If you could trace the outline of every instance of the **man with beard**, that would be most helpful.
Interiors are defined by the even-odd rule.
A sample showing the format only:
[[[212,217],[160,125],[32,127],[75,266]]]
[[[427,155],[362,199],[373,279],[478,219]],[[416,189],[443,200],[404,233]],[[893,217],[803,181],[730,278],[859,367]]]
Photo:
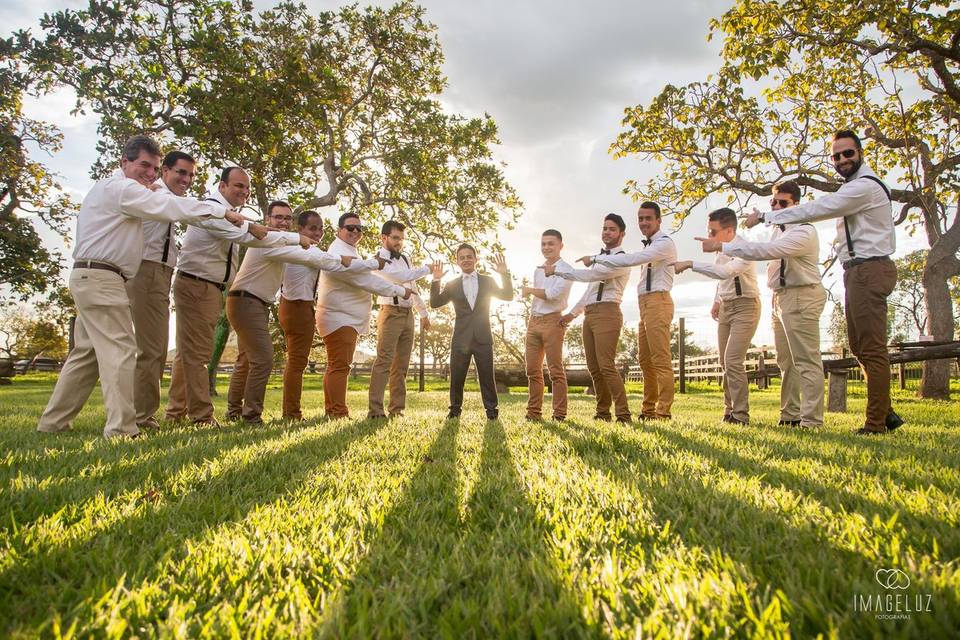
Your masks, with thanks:
[[[896,284],[896,267],[890,256],[895,252],[895,235],[889,189],[863,160],[863,149],[859,137],[851,130],[840,130],[833,136],[832,157],[835,169],[846,180],[836,192],[796,206],[766,213],[753,212],[745,223],[749,228],[763,222],[772,225],[818,221],[837,217],[838,241],[844,273],[845,304],[848,338],[852,350],[864,371],[867,382],[867,403],[865,425],[857,430],[857,434],[880,434],[899,428],[904,422],[892,409],[890,397],[890,372],[887,345],[887,299]]]

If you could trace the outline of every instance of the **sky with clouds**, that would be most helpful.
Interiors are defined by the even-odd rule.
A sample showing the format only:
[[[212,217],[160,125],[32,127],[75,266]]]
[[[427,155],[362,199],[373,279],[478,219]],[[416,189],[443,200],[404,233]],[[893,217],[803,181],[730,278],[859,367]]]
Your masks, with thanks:
[[[637,250],[642,239],[635,222],[635,205],[621,191],[627,179],[645,180],[661,168],[654,162],[612,158],[607,149],[619,132],[623,108],[649,102],[667,83],[678,85],[703,79],[718,67],[720,42],[707,42],[708,19],[719,16],[731,5],[731,0],[683,0],[660,4],[622,0],[600,2],[479,0],[467,3],[450,0],[421,0],[429,19],[437,25],[446,58],[445,71],[450,85],[441,100],[452,110],[467,115],[489,114],[499,123],[501,144],[495,154],[506,163],[505,173],[525,204],[517,229],[503,238],[512,272],[530,277],[541,260],[538,240],[543,229],[554,226],[564,233],[566,260],[597,252],[602,215],[613,210],[628,220],[626,250]],[[72,99],[62,93],[29,103],[30,114],[57,123],[65,133],[64,150],[49,160],[70,191],[81,198],[90,185],[88,170],[95,157],[96,119],[92,114],[71,117]],[[715,345],[715,324],[708,315],[715,283],[690,272],[677,276],[673,293],[677,310],[699,345]],[[10,29],[34,26],[44,12],[83,3],[42,0],[5,0],[0,7],[0,22]],[[720,200],[708,201],[674,234],[680,259],[704,259],[694,238],[704,230],[707,210],[724,205]],[[770,325],[770,293],[762,285],[764,313],[754,343],[772,344]],[[633,323],[638,319],[635,286],[639,277],[636,269],[623,305],[626,322]],[[832,223],[819,223],[823,255],[835,234]],[[902,234],[898,239],[898,256],[921,245]],[[835,273],[824,280],[834,296],[843,297]],[[307,5],[318,10],[337,8],[338,2],[312,1]],[[765,240],[764,229],[748,231],[747,236]],[[821,324],[826,327],[832,305],[828,303]],[[52,246],[63,240],[43,232]],[[571,300],[578,297],[584,285],[575,285]],[[674,222],[668,217],[663,225],[669,229]],[[757,265],[762,283],[764,264]]]

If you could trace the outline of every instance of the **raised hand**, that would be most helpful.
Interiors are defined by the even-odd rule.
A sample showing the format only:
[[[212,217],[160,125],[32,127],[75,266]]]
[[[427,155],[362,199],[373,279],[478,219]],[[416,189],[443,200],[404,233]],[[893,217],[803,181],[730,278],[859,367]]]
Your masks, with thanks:
[[[300,234],[299,244],[303,249],[307,249],[311,247],[315,242],[312,238],[304,234]],[[345,266],[349,266],[349,263],[344,265]]]
[[[244,216],[238,212],[232,209],[230,209],[225,212],[224,219],[232,224],[237,227],[241,227],[246,220]],[[256,236],[260,239],[264,236]]]
[[[742,224],[745,228],[749,229],[754,227],[761,223],[760,214],[761,213],[755,206],[751,213],[744,219]]]
[[[261,224],[253,222],[250,222],[248,228],[248,232],[256,238],[261,240],[266,237],[269,231],[267,227]]]
[[[385,265],[390,264],[391,261],[382,257],[379,251],[375,256],[378,263],[378,270],[382,270],[385,266]]]
[[[433,280],[437,281],[441,280],[445,272],[444,267],[444,263],[438,261],[431,263],[431,268]]]
[[[542,266],[545,276],[551,276],[555,275],[556,271],[556,265],[546,265],[546,264]]]
[[[594,262],[594,256],[583,256],[576,260],[578,262],[582,262],[586,267],[590,267]]]
[[[692,266],[692,261],[678,261],[669,264],[673,266],[676,274],[679,274],[686,270],[690,269]]]
[[[702,251],[706,253],[717,252],[721,251],[722,247],[722,242],[713,239],[700,237],[695,237],[695,240],[700,241],[702,247]]]
[[[504,257],[502,253],[494,256],[493,263],[494,271],[502,275],[506,274],[508,272],[508,268]]]

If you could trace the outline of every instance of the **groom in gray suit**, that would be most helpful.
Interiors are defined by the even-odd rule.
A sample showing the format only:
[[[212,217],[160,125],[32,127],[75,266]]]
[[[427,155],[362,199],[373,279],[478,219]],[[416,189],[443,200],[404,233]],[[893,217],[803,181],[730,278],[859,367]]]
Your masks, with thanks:
[[[476,272],[477,256],[475,248],[468,244],[461,244],[456,251],[456,259],[462,275],[441,287],[440,281],[444,273],[442,263],[433,263],[430,303],[432,308],[438,308],[452,301],[456,315],[451,352],[451,375],[449,419],[459,417],[462,409],[463,391],[471,356],[474,361],[480,386],[482,400],[488,419],[496,419],[498,415],[498,401],[494,376],[493,340],[489,322],[489,308],[491,295],[506,300],[511,299],[513,294],[512,285],[506,263],[502,255],[497,255],[493,262],[494,270],[501,275],[502,286],[498,286],[492,277]]]

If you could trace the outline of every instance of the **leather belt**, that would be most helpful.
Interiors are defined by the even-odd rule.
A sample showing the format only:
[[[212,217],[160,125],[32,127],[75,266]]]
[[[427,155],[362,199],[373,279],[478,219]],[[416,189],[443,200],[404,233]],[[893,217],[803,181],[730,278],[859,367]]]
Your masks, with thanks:
[[[178,276],[183,277],[189,279],[200,281],[217,287],[220,291],[224,291],[225,287],[225,283],[217,282],[207,279],[182,271],[178,271]]]
[[[128,279],[119,267],[108,263],[88,260],[82,260],[74,262],[73,267],[74,268],[106,270],[118,274],[125,283]]]
[[[270,303],[255,295],[244,290],[232,290],[227,293],[227,297],[233,297],[250,298],[258,301],[268,307]]]
[[[872,261],[885,260],[890,260],[889,256],[873,256],[875,257],[855,258],[850,260],[841,264],[844,271],[864,263]]]

